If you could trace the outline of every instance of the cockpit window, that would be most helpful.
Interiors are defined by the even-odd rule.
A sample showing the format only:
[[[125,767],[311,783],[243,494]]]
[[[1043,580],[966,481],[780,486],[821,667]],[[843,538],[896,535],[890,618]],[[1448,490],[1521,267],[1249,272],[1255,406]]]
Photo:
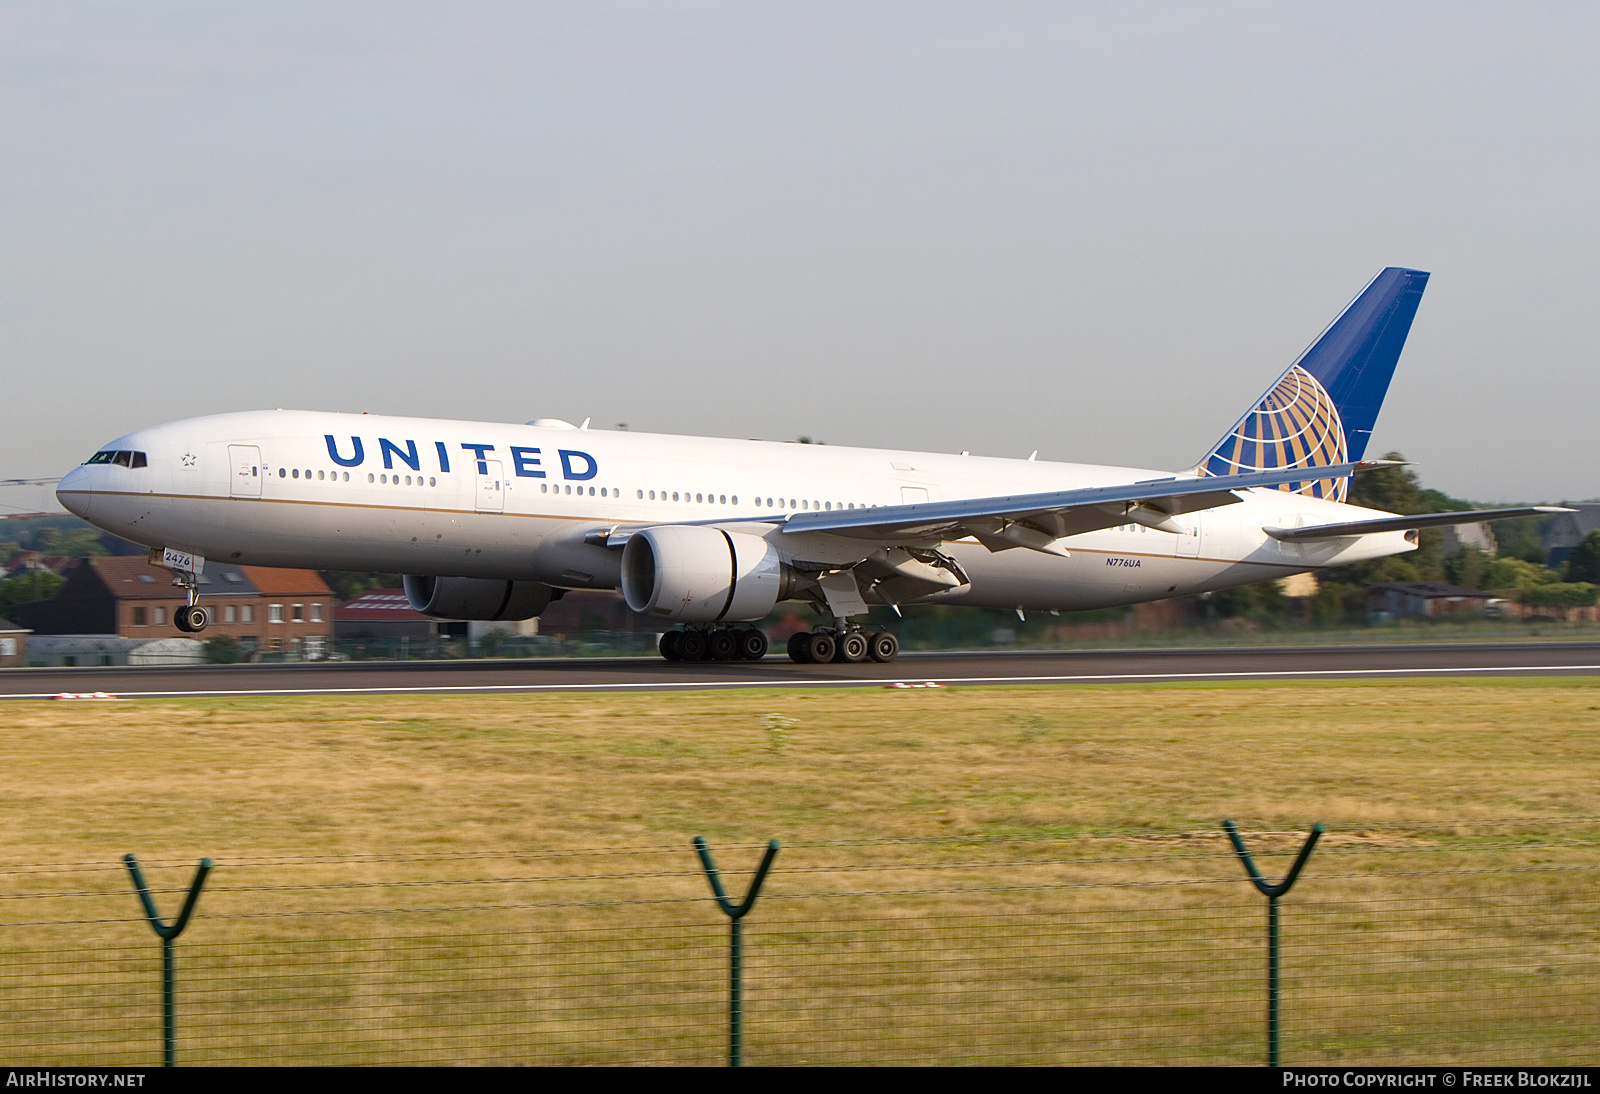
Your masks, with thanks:
[[[99,451],[86,461],[86,465],[103,464],[112,464],[132,469],[148,467],[147,455],[145,452],[120,450]]]

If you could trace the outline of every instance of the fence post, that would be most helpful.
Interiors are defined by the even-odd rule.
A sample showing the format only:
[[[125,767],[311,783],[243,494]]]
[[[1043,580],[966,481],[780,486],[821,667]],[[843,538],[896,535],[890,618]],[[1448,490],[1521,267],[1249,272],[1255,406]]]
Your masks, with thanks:
[[[173,942],[184,930],[190,919],[207,876],[215,864],[210,858],[202,858],[179,916],[171,926],[166,925],[161,919],[134,853],[127,853],[123,860],[132,878],[150,925],[161,940],[163,963],[163,1067],[175,1067],[175,1022]]]
[[[753,907],[766,876],[780,848],[779,840],[771,839],[744,901],[736,907],[728,898],[705,840],[697,835],[693,841],[719,907],[730,919],[729,1065],[733,1067],[742,1066],[742,919]]]
[[[1254,887],[1268,898],[1269,949],[1268,994],[1268,1044],[1269,1066],[1276,1068],[1280,1066],[1280,1034],[1279,1005],[1280,955],[1278,899],[1291,889],[1325,828],[1321,823],[1315,824],[1284,880],[1276,885],[1267,882],[1256,867],[1232,820],[1223,820],[1223,826]]]

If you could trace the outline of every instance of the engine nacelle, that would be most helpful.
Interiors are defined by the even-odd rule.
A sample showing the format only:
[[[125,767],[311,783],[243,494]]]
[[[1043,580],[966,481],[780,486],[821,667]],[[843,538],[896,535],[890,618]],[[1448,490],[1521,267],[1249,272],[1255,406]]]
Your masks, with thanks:
[[[755,620],[765,617],[786,593],[787,573],[774,546],[757,536],[701,526],[670,525],[648,528],[630,535],[623,552],[621,584],[628,607],[636,612],[671,621],[694,622]]]
[[[404,575],[403,583],[408,602],[413,609],[426,615],[453,620],[523,620],[539,615],[554,597],[555,589],[537,582],[496,580],[492,579]]]

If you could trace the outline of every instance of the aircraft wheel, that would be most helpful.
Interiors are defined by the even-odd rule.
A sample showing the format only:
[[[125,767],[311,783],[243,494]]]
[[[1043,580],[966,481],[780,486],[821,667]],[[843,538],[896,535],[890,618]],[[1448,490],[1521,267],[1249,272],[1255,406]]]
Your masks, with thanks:
[[[683,632],[672,630],[662,634],[659,643],[659,651],[662,657],[669,661],[677,661],[681,659],[679,650],[679,646]]]
[[[679,661],[688,662],[697,662],[705,660],[707,655],[707,638],[703,632],[691,630],[682,631],[678,646]]]
[[[869,642],[869,654],[874,661],[881,663],[891,662],[896,659],[899,649],[898,639],[895,635],[886,631],[872,635]]]
[[[192,632],[187,617],[186,609],[181,608],[174,610],[173,622],[177,629],[183,632],[188,633]]]
[[[837,639],[834,660],[843,663],[858,663],[864,661],[869,655],[868,641],[865,635],[857,631],[851,631]]]
[[[176,620],[180,629],[192,633],[202,632],[208,626],[208,617],[205,609],[197,604],[179,609]]]
[[[787,653],[791,660],[797,663],[808,663],[810,659],[807,649],[807,642],[810,636],[807,632],[796,632],[789,637],[787,644]]]
[[[711,633],[707,641],[708,645],[707,654],[710,660],[724,661],[737,659],[740,651],[738,634],[730,629],[720,629]]]
[[[809,661],[820,664],[827,663],[833,660],[836,647],[836,640],[832,635],[821,632],[814,632],[806,636],[805,649]]]
[[[751,629],[740,632],[738,637],[739,647],[739,655],[742,659],[754,661],[760,660],[766,655],[769,643],[764,633],[758,629]]]

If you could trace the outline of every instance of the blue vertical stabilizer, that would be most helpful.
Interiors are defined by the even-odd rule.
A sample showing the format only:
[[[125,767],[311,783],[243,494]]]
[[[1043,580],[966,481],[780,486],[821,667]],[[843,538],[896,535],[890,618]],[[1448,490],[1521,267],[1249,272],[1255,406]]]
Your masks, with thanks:
[[[1310,468],[1361,460],[1430,274],[1393,266],[1382,271],[1218,443],[1198,467],[1205,473],[1219,476],[1302,466]],[[1347,479],[1290,483],[1280,489],[1343,501],[1346,494]]]

